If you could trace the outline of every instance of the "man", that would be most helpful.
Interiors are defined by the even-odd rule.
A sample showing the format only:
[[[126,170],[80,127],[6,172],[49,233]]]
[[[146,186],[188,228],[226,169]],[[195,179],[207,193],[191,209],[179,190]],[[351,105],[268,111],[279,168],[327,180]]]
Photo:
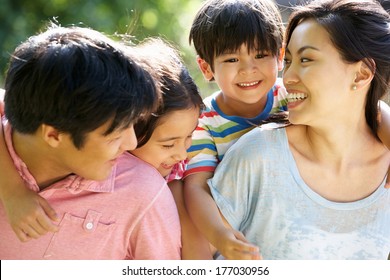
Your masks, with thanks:
[[[139,117],[149,113],[155,108],[158,98],[158,92],[152,77],[132,59],[124,47],[96,31],[87,28],[73,27],[65,28],[52,25],[47,31],[32,37],[18,47],[12,55],[5,83],[5,116],[2,120],[5,140],[13,165],[3,161],[0,176],[11,178],[11,183],[4,186],[4,180],[0,180],[0,188],[11,190],[13,186],[18,185],[17,176],[13,174],[15,167],[29,189],[37,192],[51,204],[59,216],[58,229],[25,243],[19,241],[8,222],[4,207],[0,202],[0,259],[180,259],[180,225],[174,200],[162,176],[152,167],[126,152],[137,146],[133,125]]]

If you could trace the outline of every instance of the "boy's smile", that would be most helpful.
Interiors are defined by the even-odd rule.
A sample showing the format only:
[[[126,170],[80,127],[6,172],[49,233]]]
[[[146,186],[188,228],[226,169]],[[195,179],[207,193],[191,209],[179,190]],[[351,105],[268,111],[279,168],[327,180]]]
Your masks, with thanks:
[[[248,50],[246,44],[242,44],[238,50],[220,55],[214,59],[214,71],[212,71],[210,65],[203,61],[203,64],[197,61],[206,79],[213,78],[221,90],[221,96],[217,98],[217,102],[223,112],[229,115],[234,115],[251,118],[256,116],[263,110],[267,100],[267,93],[275,83],[278,75],[278,71],[282,69],[282,56],[276,57],[264,51]]]

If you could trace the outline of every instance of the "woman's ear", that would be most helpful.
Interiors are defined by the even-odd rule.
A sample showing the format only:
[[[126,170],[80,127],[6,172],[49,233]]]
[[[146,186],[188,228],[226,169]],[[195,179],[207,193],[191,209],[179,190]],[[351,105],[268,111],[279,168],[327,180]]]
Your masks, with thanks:
[[[196,60],[199,67],[204,77],[207,81],[209,81],[213,80],[214,76],[212,71],[211,68],[210,64],[208,63],[203,59],[198,56],[197,56]]]
[[[371,82],[374,77],[375,73],[375,64],[373,61],[369,61],[365,62],[364,61],[360,61],[359,63],[358,61],[358,67],[355,76],[354,82],[354,86],[358,89],[368,88],[370,86]],[[372,63],[374,70],[367,65],[368,62]]]

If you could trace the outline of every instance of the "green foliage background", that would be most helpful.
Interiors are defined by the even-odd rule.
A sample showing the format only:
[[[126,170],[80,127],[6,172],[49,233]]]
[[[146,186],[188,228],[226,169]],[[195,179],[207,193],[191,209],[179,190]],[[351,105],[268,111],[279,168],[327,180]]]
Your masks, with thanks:
[[[4,76],[10,55],[18,44],[42,30],[49,21],[55,19],[63,26],[75,24],[87,26],[110,35],[117,33],[135,35],[136,42],[151,36],[160,36],[166,39],[179,49],[185,62],[197,84],[203,97],[207,96],[217,89],[216,85],[205,81],[198,68],[195,61],[195,53],[193,46],[189,46],[188,39],[189,30],[194,17],[203,0],[0,0],[0,89],[4,84]],[[276,0],[282,13],[284,21],[286,22],[292,6],[306,1],[304,0]],[[390,0],[379,0],[386,9],[390,9]]]
[[[49,21],[55,19],[63,26],[75,24],[90,27],[109,35],[117,33],[135,35],[135,42],[150,36],[160,36],[166,39],[179,49],[185,62],[198,85],[203,96],[207,96],[216,89],[215,85],[204,80],[195,62],[195,53],[193,46],[189,46],[188,39],[189,28],[202,0],[83,0],[0,0],[0,87],[4,86],[4,76],[10,55],[18,44],[42,30]]]

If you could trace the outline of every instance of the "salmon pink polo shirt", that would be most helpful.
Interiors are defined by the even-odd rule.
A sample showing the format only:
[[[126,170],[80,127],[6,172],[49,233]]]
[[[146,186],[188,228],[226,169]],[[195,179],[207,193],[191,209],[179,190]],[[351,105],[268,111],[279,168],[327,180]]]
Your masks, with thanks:
[[[84,179],[76,175],[70,175],[41,191],[27,167],[15,152],[12,145],[11,128],[3,117],[3,126],[7,146],[16,168],[31,190],[36,192],[47,200],[60,216],[59,231],[55,233],[49,233],[37,239],[33,239],[24,243],[17,238],[7,220],[3,205],[0,201],[0,259],[104,259],[181,259],[181,239],[179,217],[174,200],[165,180],[155,168],[128,153],[123,154],[118,160],[109,178],[104,181],[93,181]]]

